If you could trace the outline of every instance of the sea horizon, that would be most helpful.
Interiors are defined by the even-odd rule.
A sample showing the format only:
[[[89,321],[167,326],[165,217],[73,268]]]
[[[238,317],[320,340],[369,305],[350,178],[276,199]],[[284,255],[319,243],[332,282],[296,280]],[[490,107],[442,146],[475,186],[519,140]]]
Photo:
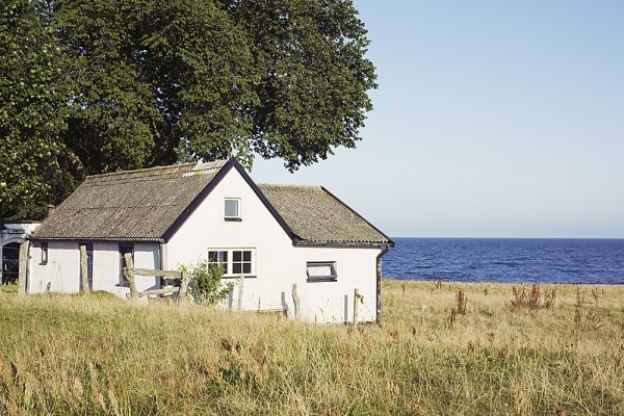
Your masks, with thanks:
[[[396,246],[389,251],[384,258],[384,275],[397,279],[424,280],[443,280],[467,282],[558,283],[595,284],[624,284],[624,238],[504,237],[394,237]]]

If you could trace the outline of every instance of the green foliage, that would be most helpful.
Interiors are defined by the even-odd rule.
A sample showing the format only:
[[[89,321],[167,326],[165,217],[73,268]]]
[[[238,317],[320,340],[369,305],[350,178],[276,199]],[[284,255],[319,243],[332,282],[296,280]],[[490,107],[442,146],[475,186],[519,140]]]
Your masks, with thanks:
[[[280,157],[291,171],[302,165],[309,165],[332,154],[334,148],[341,146],[352,148],[359,139],[358,131],[364,124],[366,111],[373,109],[367,91],[377,86],[374,65],[364,57],[369,43],[366,29],[351,0],[274,0],[254,1],[220,0],[237,25],[244,30],[249,40],[254,72],[253,90],[257,97],[257,105],[251,108],[249,113],[253,121],[250,139],[255,152],[266,158]]]
[[[232,283],[223,284],[222,280],[223,274],[223,269],[212,267],[206,260],[202,260],[191,266],[184,265],[180,267],[180,271],[186,276],[190,276],[190,283],[189,287],[193,293],[195,299],[202,303],[213,304],[226,297],[233,287]]]
[[[33,212],[48,202],[61,200],[84,175],[191,160],[235,157],[250,169],[256,156],[282,159],[290,171],[326,158],[338,147],[354,148],[366,114],[372,107],[367,91],[376,87],[374,66],[365,56],[368,43],[367,32],[351,0],[175,0],[166,2],[147,0],[69,0],[47,1],[9,0],[2,7],[0,48],[4,58],[0,66],[0,129],[3,139],[0,180],[3,215]]]
[[[78,168],[77,160],[58,136],[66,128],[65,120],[67,92],[64,88],[63,58],[51,28],[42,18],[32,2],[24,0],[8,0],[0,8],[0,98],[0,217],[14,217],[41,216],[47,203],[54,202],[63,196],[65,187],[72,186],[73,178]]]

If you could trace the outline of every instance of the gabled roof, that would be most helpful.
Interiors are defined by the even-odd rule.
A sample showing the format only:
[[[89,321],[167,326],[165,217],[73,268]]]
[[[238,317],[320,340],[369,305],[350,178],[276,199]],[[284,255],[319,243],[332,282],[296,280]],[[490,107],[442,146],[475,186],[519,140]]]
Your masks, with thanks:
[[[294,242],[298,245],[319,246],[336,246],[343,245],[360,246],[364,245],[393,244],[390,238],[385,235],[356,212],[323,187],[319,186],[303,186],[262,184],[258,187],[266,196],[271,204],[283,218],[293,232],[301,240]]]
[[[197,164],[193,163],[90,176],[47,218],[32,237],[36,239],[139,241],[168,241],[179,227],[232,168],[237,170],[287,234],[295,245],[351,247],[393,245],[391,240],[345,204],[322,187],[313,187],[270,185],[257,186],[237,161],[232,160]]]
[[[195,198],[215,177],[226,162],[218,161],[201,165],[192,163],[90,176],[46,219],[34,235],[37,239],[85,239],[108,240],[161,240],[164,234]]]

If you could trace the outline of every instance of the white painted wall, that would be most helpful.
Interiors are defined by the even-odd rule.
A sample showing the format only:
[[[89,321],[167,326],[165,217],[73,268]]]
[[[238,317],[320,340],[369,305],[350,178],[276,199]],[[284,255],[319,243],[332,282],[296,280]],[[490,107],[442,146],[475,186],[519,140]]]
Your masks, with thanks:
[[[125,298],[129,292],[129,288],[124,286],[120,286],[121,268],[121,263],[118,243],[114,242],[93,242],[93,290],[107,291]]]
[[[68,293],[74,293],[79,291],[80,285],[80,259],[78,242],[66,241],[52,241],[48,243],[48,263],[44,265],[41,262],[41,247],[39,242],[32,242],[30,249],[29,270],[29,275],[27,286],[28,293],[42,293],[47,291],[49,285],[49,290],[53,292]]]
[[[156,269],[160,269],[159,248],[159,244],[155,243],[135,243],[134,262],[136,268]],[[136,279],[137,280],[136,284],[138,291],[143,291],[152,288],[156,288],[159,283],[159,279],[154,277],[141,277],[137,276]]]
[[[238,172],[232,169],[167,243],[165,268],[172,269],[207,258],[208,248],[254,248],[256,252],[256,278],[244,280],[243,308],[250,310],[282,309],[282,293],[285,293],[289,311],[294,310],[291,293],[293,283],[297,285],[302,304],[301,314],[304,319],[321,322],[341,322],[352,319],[354,288],[358,289],[364,298],[364,303],[359,306],[360,321],[372,321],[376,319],[376,258],[381,249],[325,248],[313,248],[293,247],[291,240]],[[338,282],[307,282],[306,265],[308,261],[336,261]],[[241,222],[224,222],[224,198],[241,198]],[[238,304],[237,295],[239,290],[234,290],[234,305]]]
[[[53,292],[72,293],[80,292],[80,258],[78,242],[52,241],[48,242],[48,262],[45,266],[41,264],[41,243],[34,241],[30,249],[28,293],[42,293],[48,291],[48,282],[50,285],[49,290]],[[100,290],[110,292],[124,298],[129,295],[129,288],[121,283],[121,257],[119,253],[119,245],[115,242],[93,242],[93,290]],[[135,243],[135,251],[134,255],[135,267],[153,269],[160,267],[159,252],[159,243]],[[154,287],[159,283],[156,277],[137,277],[137,289],[141,291]]]

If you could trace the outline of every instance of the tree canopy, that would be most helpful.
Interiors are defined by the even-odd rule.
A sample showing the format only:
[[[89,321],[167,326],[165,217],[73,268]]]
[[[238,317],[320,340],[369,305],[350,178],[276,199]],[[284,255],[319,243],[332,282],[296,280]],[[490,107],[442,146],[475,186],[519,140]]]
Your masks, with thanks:
[[[336,147],[354,148],[367,113],[372,107],[368,91],[376,86],[375,68],[365,55],[368,42],[366,29],[350,0],[10,0],[0,6],[0,52],[7,58],[0,62],[0,217],[36,215],[47,203],[60,201],[84,175],[191,160],[237,157],[249,167],[255,157],[282,159],[290,171],[328,157]]]

